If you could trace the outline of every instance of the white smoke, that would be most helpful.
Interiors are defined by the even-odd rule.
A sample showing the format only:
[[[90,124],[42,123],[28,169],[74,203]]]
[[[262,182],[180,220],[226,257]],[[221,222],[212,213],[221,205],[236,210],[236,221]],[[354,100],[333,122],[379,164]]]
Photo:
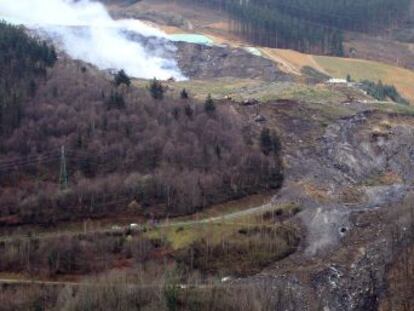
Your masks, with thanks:
[[[133,32],[145,37],[153,36],[163,38],[167,38],[164,33],[137,20],[113,20],[102,4],[88,0],[0,0],[0,17],[11,23],[25,25],[30,28],[36,28],[44,31],[53,38],[57,38],[65,50],[71,57],[91,63],[102,69],[124,69],[129,75],[139,78],[150,78],[167,79],[171,77],[180,80],[185,79],[178,68],[175,60],[161,56],[159,51],[148,51],[139,43],[128,38],[125,31]]]

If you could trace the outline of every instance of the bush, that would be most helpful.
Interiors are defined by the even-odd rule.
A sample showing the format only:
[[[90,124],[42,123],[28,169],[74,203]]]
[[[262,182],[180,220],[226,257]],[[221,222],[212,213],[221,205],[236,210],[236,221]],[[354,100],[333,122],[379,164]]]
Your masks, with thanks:
[[[204,108],[207,113],[211,113],[215,112],[216,108],[213,100],[210,94],[209,94],[206,99],[205,103],[204,104]]]
[[[116,86],[120,86],[122,84],[126,85],[128,88],[131,84],[131,81],[129,77],[125,72],[124,70],[120,70],[115,76],[114,78],[114,82]]]
[[[260,143],[262,152],[267,156],[271,154],[271,153],[276,154],[278,154],[280,150],[280,142],[275,132],[270,132],[269,128],[263,128],[261,132],[260,139]]]
[[[189,97],[189,95],[185,88],[181,91],[180,95],[181,99],[188,99]]]
[[[155,77],[150,84],[149,89],[150,89],[150,93],[153,99],[160,100],[162,100],[164,97],[164,93],[165,91],[163,86]]]
[[[390,85],[384,85],[381,80],[377,83],[371,81],[365,80],[361,82],[362,86],[362,87],[367,93],[369,95],[380,101],[383,101],[389,99],[397,103],[405,105],[409,105],[409,103],[406,99],[402,97],[394,86]]]
[[[208,274],[213,273],[223,275],[230,275],[243,276],[252,275],[260,271],[269,264],[285,257],[295,251],[299,243],[299,239],[295,230],[287,227],[270,228],[266,227],[258,227],[254,228],[241,228],[233,235],[224,239],[219,243],[213,243],[204,239],[194,242],[188,249],[177,251],[175,257],[178,262],[187,265],[191,269],[197,269],[204,273]]]

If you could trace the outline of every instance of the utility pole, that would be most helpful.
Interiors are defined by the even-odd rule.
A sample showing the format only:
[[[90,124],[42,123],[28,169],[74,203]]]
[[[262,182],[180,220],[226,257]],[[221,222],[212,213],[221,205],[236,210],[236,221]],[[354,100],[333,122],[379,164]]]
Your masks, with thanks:
[[[62,190],[67,188],[68,186],[68,176],[67,171],[65,153],[65,149],[63,145],[61,148],[61,153],[60,170],[59,183]]]

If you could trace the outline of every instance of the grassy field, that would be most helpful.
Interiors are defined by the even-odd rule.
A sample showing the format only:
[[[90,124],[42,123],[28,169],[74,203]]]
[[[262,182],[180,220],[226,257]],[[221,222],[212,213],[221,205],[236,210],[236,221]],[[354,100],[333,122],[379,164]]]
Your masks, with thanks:
[[[395,85],[400,92],[404,96],[409,100],[414,103],[414,72],[409,70],[381,63],[371,61],[321,56],[313,56],[316,62],[327,72],[331,75],[338,78],[345,78],[349,73],[353,79],[357,81],[367,79],[375,82],[381,80],[385,83]]]
[[[310,55],[290,50],[258,47],[264,56],[278,63],[281,69],[294,75],[301,76],[301,69],[305,66],[309,66],[323,73],[339,78],[343,78],[350,74],[356,80],[368,79],[376,82],[381,79],[384,83],[395,85],[405,98],[414,103],[414,72],[398,67],[377,62],[364,60]],[[172,1],[154,1],[150,2],[140,2],[127,10],[134,11],[161,11],[168,12],[173,16],[178,16],[189,24],[185,26],[166,26],[164,22],[158,26],[168,33],[172,34],[181,33],[196,33],[206,35],[218,44],[227,44],[237,47],[245,47],[249,44],[230,32],[228,21],[225,15],[208,9],[199,10],[197,6],[188,5],[184,6]],[[218,80],[217,83],[209,82],[207,89],[205,84],[194,82],[189,83],[198,97],[203,97],[209,93],[214,94],[218,97],[229,95],[236,97],[240,94],[245,94],[243,84],[249,88],[257,82],[243,80],[238,82]],[[275,99],[274,92],[259,92],[259,97]]]
[[[167,86],[167,91],[169,95],[178,98],[181,90],[184,88],[188,91],[191,97],[201,101],[205,100],[209,93],[215,99],[222,99],[228,96],[235,101],[242,101],[246,99],[254,98],[260,101],[267,101],[283,99],[312,102],[319,102],[323,103],[328,102],[334,103],[346,100],[346,96],[340,91],[328,87],[324,85],[307,85],[302,83],[290,82],[269,82],[252,79],[240,79],[230,77],[226,78],[222,78],[206,80],[192,80],[177,82],[163,82],[163,86]],[[134,85],[138,87],[144,88],[148,87],[148,81],[138,80],[134,80]]]
[[[288,72],[300,74],[302,67],[309,66],[323,73],[328,74],[323,67],[318,64],[315,60],[312,55],[305,54],[292,50],[283,49],[267,48],[261,48],[265,55],[277,62],[282,63],[282,67],[288,67]]]
[[[321,72],[337,78],[345,78],[349,73],[355,81],[368,80],[376,82],[382,80],[384,83],[394,85],[399,91],[404,96],[414,104],[414,72],[410,70],[390,65],[372,61],[365,60],[323,56],[317,56],[305,54],[291,50],[275,49],[263,48],[265,56],[281,64],[281,68],[291,73],[299,73],[304,66],[309,66]]]
[[[279,227],[286,227],[282,223],[274,225],[275,215],[289,217],[296,213],[300,210],[300,206],[291,203],[271,205],[269,209],[254,213],[241,214],[236,217],[230,219],[225,217],[233,212],[239,212],[260,204],[264,197],[260,196],[256,196],[246,200],[243,204],[239,205],[240,201],[234,201],[233,205],[230,203],[223,204],[221,208],[218,204],[215,209],[211,209],[205,212],[200,213],[197,217],[190,219],[187,217],[181,219],[182,223],[177,219],[173,221],[179,224],[171,226],[162,226],[155,228],[149,228],[145,233],[146,237],[152,239],[160,239],[168,243],[175,250],[186,248],[194,242],[203,239],[208,239],[212,245],[219,243],[227,237],[232,235],[242,229],[256,227],[268,227],[272,228]],[[199,222],[204,219],[212,220],[207,222]],[[223,214],[223,218],[219,217]]]

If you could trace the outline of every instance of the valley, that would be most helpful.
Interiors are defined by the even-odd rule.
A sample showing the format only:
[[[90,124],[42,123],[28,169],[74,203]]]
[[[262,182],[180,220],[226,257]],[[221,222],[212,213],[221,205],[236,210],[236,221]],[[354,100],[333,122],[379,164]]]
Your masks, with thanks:
[[[363,35],[345,38],[345,51],[357,47],[354,55],[333,56],[258,45],[234,31],[234,22],[227,12],[184,1],[147,0],[139,1],[104,1],[113,19],[137,19],[153,29],[148,37],[146,31],[121,30],[122,38],[149,57],[127,63],[136,67],[134,72],[68,54],[64,36],[44,29],[20,33],[16,28],[1,24],[0,49],[15,61],[3,61],[0,93],[2,102],[0,113],[0,303],[4,310],[235,310],[413,311],[414,272],[413,268],[414,214],[413,202],[414,130],[414,72],[411,67],[411,50],[401,50],[405,56],[396,62],[392,51],[396,46],[409,44],[391,39],[390,51],[375,54],[376,44],[360,41]],[[17,36],[25,49],[23,54],[15,45],[1,43]],[[161,72],[164,78],[150,80],[150,67]],[[113,64],[127,64],[120,56]],[[69,30],[83,34],[83,27]],[[34,31],[46,44],[32,37]],[[152,35],[162,30],[166,35]]]

